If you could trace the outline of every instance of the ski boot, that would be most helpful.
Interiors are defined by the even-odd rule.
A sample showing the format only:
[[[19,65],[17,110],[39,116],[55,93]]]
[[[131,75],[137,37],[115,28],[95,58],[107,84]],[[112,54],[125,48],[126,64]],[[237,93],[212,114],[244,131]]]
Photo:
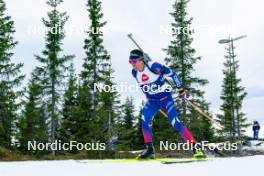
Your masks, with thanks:
[[[197,144],[195,149],[194,147],[193,150],[193,157],[196,158],[206,158],[206,156],[202,151],[201,146]]]
[[[155,157],[155,150],[153,144],[154,143],[146,143],[145,145],[146,147],[143,151],[137,158],[138,159],[154,159]]]

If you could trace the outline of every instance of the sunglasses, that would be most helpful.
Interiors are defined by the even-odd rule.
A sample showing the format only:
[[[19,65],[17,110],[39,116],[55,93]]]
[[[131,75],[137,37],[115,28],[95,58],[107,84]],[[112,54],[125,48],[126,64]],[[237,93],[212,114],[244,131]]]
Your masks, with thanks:
[[[130,59],[129,62],[131,64],[135,64],[140,60],[136,59]]]

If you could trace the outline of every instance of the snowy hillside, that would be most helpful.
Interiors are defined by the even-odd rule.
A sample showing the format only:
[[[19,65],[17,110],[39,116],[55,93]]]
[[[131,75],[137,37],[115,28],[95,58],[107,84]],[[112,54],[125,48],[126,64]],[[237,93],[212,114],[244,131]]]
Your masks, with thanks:
[[[99,163],[95,162],[81,163],[77,161],[72,160],[62,161],[38,161],[16,162],[0,162],[0,176],[54,176],[56,175],[65,176],[136,176],[150,175],[157,176],[168,176],[172,175],[185,176],[212,176],[235,175],[239,176],[258,175],[263,172],[264,156],[250,156],[252,157],[232,158],[216,158],[212,161],[194,163],[176,164],[165,165],[160,163],[150,162],[124,163]]]

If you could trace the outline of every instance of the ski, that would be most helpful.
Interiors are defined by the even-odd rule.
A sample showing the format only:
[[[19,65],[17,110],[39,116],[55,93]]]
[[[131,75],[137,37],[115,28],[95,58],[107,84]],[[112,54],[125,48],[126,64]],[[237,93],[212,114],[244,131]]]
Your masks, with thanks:
[[[168,164],[185,163],[190,163],[194,162],[209,161],[213,159],[214,158],[157,158],[153,159],[112,159],[94,160],[77,160],[77,162],[82,163],[86,163],[90,164],[95,163],[128,163],[145,162],[158,162],[164,164]]]
[[[186,163],[199,162],[203,162],[212,160],[212,158],[190,158],[188,159],[181,159],[173,161],[174,160],[170,161],[171,160],[165,161],[167,160],[163,161],[162,160],[162,164],[179,164],[183,163],[182,164]]]

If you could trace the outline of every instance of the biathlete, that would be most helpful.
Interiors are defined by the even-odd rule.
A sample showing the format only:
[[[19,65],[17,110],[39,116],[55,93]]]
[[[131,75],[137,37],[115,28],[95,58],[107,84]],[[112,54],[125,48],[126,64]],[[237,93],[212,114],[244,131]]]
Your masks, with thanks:
[[[187,97],[188,93],[185,89],[176,72],[173,71],[169,68],[159,63],[155,62],[150,62],[146,63],[144,60],[144,53],[140,50],[131,50],[129,58],[129,63],[133,66],[132,73],[133,77],[134,77],[144,93],[147,97],[147,101],[143,108],[142,113],[142,131],[144,138],[145,148],[140,156],[139,154],[139,159],[155,158],[155,150],[153,144],[153,135],[151,127],[151,123],[156,113],[160,110],[166,113],[169,121],[172,126],[185,142],[189,143],[194,145],[195,143],[193,136],[186,126],[179,120],[175,104],[172,97],[171,91],[165,81],[165,77],[170,77],[175,84],[181,97]],[[193,153],[195,157],[205,157],[201,150],[194,149]]]

